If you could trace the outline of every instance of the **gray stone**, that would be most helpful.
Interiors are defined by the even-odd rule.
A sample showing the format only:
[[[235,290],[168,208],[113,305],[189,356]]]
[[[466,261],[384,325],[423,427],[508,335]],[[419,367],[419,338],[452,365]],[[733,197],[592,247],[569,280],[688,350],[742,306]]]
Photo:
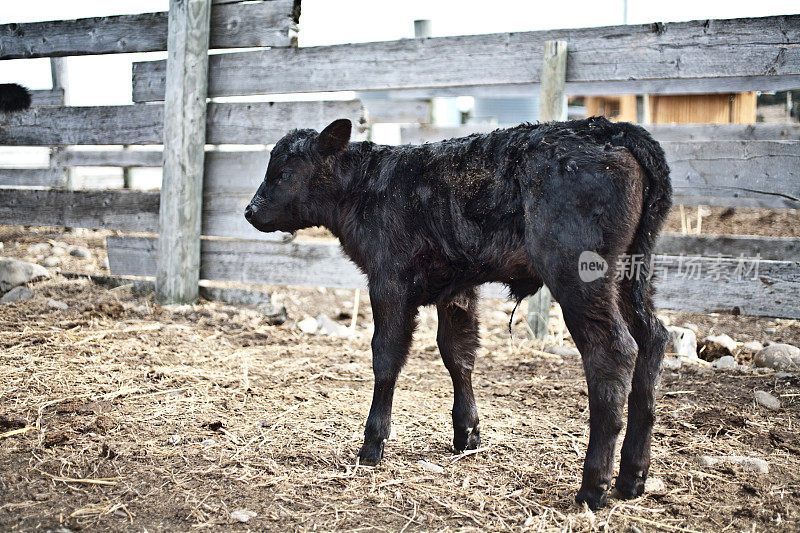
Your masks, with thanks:
[[[31,299],[34,295],[33,291],[28,288],[24,286],[18,286],[11,290],[5,294],[0,299],[0,303],[9,303],[22,301]]]
[[[754,393],[755,401],[760,405],[767,408],[772,410],[776,410],[780,409],[781,405],[779,399],[772,395],[764,391],[756,390]]]
[[[60,263],[61,262],[60,258],[53,256],[49,256],[45,258],[44,258],[41,264],[45,267],[52,268],[57,267]]]
[[[753,359],[754,364],[759,367],[776,369],[777,370],[787,370],[800,369],[800,348],[787,344],[779,344],[775,343],[768,346],[757,352]]]
[[[748,353],[756,353],[760,351],[764,348],[763,344],[757,341],[750,341],[743,343],[741,348],[743,352]]]
[[[648,477],[645,482],[645,492],[650,493],[658,493],[666,491],[666,486],[663,480],[657,477]]]
[[[419,460],[418,465],[422,467],[424,470],[432,472],[441,474],[445,472],[444,468],[436,464],[423,460]]]
[[[321,314],[316,319],[318,326],[317,334],[327,335],[335,337],[347,338],[353,335],[353,331],[343,325],[338,323],[326,316]]]
[[[667,355],[664,357],[662,365],[663,369],[668,370],[678,370],[681,366],[681,360],[677,357]]]
[[[768,334],[773,334],[777,331],[775,327],[767,327],[769,328],[765,328],[763,331]]]
[[[783,371],[775,373],[774,377],[777,379],[787,379],[787,380],[795,378],[798,374],[794,372],[786,372]]]
[[[68,250],[70,255],[74,257],[84,259],[88,259],[91,257],[91,253],[86,247],[80,246],[70,246]]]
[[[303,332],[309,334],[313,334],[317,332],[318,326],[317,320],[312,317],[309,317],[304,319],[297,323],[297,327]]]
[[[702,344],[703,348],[698,352],[699,357],[707,361],[713,361],[721,357],[728,355],[732,355],[736,352],[738,345],[731,337],[725,334],[719,335],[711,335],[702,340]]]
[[[724,356],[718,359],[712,363],[713,367],[719,370],[729,370],[736,369],[738,366],[733,356],[727,355],[729,356]]]
[[[688,357],[697,357],[697,342],[695,333],[691,329],[674,326],[668,326],[667,329],[670,335],[670,340],[667,345],[666,352],[672,354],[676,354]]]
[[[48,307],[55,309],[62,310],[66,310],[69,306],[65,303],[57,300],[51,299],[50,298],[47,302]]]
[[[57,257],[60,256],[64,256],[68,253],[66,248],[62,246],[54,246],[50,252],[49,256],[53,256]]]
[[[574,347],[554,345],[549,345],[544,348],[543,352],[549,353],[563,357],[578,358],[580,357],[580,353],[578,349]]]
[[[285,323],[288,318],[288,314],[285,306],[276,304],[272,302],[266,302],[258,305],[257,308],[258,312],[266,317],[270,325],[279,325]]]
[[[0,258],[0,292],[5,292],[13,288],[23,284],[44,279],[50,278],[50,274],[43,266],[32,263],[25,262],[9,258]]]
[[[170,445],[176,445],[180,443],[182,439],[180,434],[174,434],[170,435],[166,442]]]
[[[48,243],[39,243],[33,244],[28,246],[28,254],[33,256],[37,256],[46,254],[50,251],[51,245]]]
[[[745,469],[760,473],[768,473],[769,469],[768,464],[765,460],[758,458],[742,456],[700,456],[699,461],[702,466],[712,466],[730,464],[735,464],[741,466]]]
[[[246,523],[251,519],[257,516],[257,513],[253,511],[245,509],[238,509],[230,513],[231,519],[239,522]]]

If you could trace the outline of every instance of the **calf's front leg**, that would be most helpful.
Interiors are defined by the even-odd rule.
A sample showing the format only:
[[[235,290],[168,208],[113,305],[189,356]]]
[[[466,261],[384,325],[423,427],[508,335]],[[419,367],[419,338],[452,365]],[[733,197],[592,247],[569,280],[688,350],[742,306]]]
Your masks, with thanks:
[[[375,290],[371,286],[370,295],[375,326],[375,330],[372,341],[373,369],[375,379],[373,399],[365,429],[364,443],[359,453],[359,463],[365,465],[375,465],[381,460],[385,443],[391,432],[391,414],[394,391],[398,376],[406,360],[415,327],[417,308],[408,302],[409,298],[404,295]]]
[[[457,453],[469,449],[475,449],[480,446],[479,419],[474,397],[471,378],[477,349],[479,345],[478,334],[477,299],[474,288],[450,302],[438,304],[437,309],[439,319],[437,342],[443,361],[451,376],[454,389],[454,401],[452,415],[454,432],[453,445]]]

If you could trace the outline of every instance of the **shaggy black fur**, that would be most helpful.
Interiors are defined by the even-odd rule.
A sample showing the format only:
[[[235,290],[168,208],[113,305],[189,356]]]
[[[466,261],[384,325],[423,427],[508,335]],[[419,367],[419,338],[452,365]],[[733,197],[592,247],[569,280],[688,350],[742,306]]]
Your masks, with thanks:
[[[666,332],[654,315],[647,267],[655,240],[672,201],[669,173],[662,149],[643,128],[629,124],[613,124],[600,117],[563,123],[525,124],[514,128],[418,146],[382,146],[367,142],[349,142],[351,123],[337,119],[319,134],[312,130],[293,130],[274,147],[264,181],[246,210],[245,217],[260,231],[291,231],[320,224],[330,229],[340,240],[345,253],[367,274],[376,328],[372,343],[375,390],[360,456],[361,464],[377,464],[389,433],[394,384],[406,359],[419,305],[436,304],[439,315],[438,345],[454,385],[454,448],[460,450],[476,448],[480,442],[478,417],[470,381],[478,339],[476,285],[493,281],[505,283],[516,300],[532,294],[545,283],[563,308],[565,321],[581,353],[589,389],[590,438],[578,500],[596,509],[603,504],[613,473],[613,455],[626,397],[629,401],[629,421],[616,488],[625,497],[641,495],[650,462],[650,438],[654,417],[654,388],[666,341]],[[587,283],[579,279],[578,258],[584,250],[602,255],[610,267],[605,276]],[[616,263],[624,254],[637,254],[644,266],[634,279],[616,279]]]
[[[11,83],[13,84],[0,84],[0,112],[11,112],[24,110],[29,108],[31,104],[31,96],[28,90],[24,87],[20,85]]]

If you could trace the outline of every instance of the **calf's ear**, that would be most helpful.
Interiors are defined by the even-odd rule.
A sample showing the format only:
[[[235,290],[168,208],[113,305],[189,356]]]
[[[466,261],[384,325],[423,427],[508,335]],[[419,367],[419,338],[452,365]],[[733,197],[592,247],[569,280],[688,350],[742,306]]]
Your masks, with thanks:
[[[317,142],[318,148],[322,155],[327,156],[333,155],[345,149],[349,142],[352,126],[351,121],[347,119],[337,119],[327,126],[319,135]]]

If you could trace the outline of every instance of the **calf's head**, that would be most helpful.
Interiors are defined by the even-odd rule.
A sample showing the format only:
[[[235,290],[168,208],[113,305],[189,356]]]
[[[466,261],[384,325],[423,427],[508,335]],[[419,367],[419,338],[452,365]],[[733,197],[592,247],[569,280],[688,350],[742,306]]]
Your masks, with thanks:
[[[291,232],[308,227],[325,224],[335,206],[337,194],[342,188],[342,177],[336,175],[336,161],[349,144],[352,125],[348,119],[337,119],[319,133],[310,129],[294,130],[278,141],[271,152],[265,178],[245,210],[244,216],[258,231],[267,232],[280,231]]]

